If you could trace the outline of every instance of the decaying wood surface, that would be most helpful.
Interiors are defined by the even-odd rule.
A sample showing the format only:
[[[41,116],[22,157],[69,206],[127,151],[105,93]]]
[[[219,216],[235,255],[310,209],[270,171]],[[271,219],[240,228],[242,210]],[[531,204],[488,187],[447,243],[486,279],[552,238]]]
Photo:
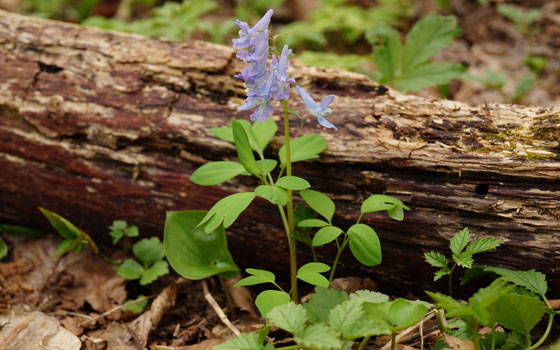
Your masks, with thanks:
[[[213,137],[208,128],[225,125],[234,117],[247,118],[235,108],[243,102],[244,86],[232,76],[243,68],[231,48],[199,42],[186,43],[161,41],[0,12],[0,220],[34,226],[48,226],[36,208],[41,205],[66,217],[97,238],[105,237],[110,221],[120,218],[139,225],[145,235],[161,234],[166,210],[207,209],[224,195],[252,189],[257,183],[246,176],[216,187],[199,187],[188,180],[192,171],[208,161],[235,158],[234,147]],[[292,125],[293,135],[321,132],[330,144],[319,160],[295,166],[295,174],[308,178],[313,187],[329,194],[337,203],[336,225],[347,228],[358,216],[360,204],[369,194],[384,193],[400,198],[412,209],[401,224],[381,215],[368,215],[365,219],[380,235],[384,256],[383,265],[367,269],[346,255],[340,275],[369,275],[381,286],[426,287],[432,271],[423,261],[422,252],[433,249],[446,252],[449,237],[467,225],[475,237],[492,236],[505,240],[496,254],[484,255],[479,262],[522,269],[535,268],[548,274],[550,287],[560,287],[560,159],[560,109],[503,105],[470,106],[457,102],[425,99],[397,93],[356,74],[297,65],[290,73],[317,99],[329,94],[336,94],[330,121],[340,128],[335,132],[320,128],[314,120],[306,117],[303,128],[296,119]],[[288,255],[275,207],[257,199],[229,231],[231,249],[239,265],[284,270]],[[329,262],[331,250],[318,250],[322,259]],[[269,153],[274,153],[283,143],[278,137]],[[300,245],[302,260],[308,257],[306,249]],[[302,110],[298,98],[292,107]]]

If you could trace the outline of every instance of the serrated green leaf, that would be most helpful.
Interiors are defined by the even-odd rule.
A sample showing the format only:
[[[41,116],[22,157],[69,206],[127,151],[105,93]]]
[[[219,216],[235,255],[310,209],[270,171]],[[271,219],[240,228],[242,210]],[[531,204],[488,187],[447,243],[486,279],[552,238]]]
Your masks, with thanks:
[[[303,305],[307,312],[309,318],[311,322],[316,323],[321,322],[328,323],[330,310],[336,306],[349,299],[348,294],[344,291],[331,288],[323,288],[317,287],[311,296],[309,301]]]
[[[302,305],[301,305],[292,302],[274,307],[267,315],[268,320],[274,325],[293,334],[300,334],[303,332],[305,325],[308,320],[306,311]]]
[[[275,290],[265,290],[258,295],[255,300],[255,304],[262,316],[266,318],[268,314],[271,310],[277,306],[286,304],[291,301],[290,295],[283,291]]]
[[[442,278],[447,275],[450,275],[450,271],[447,267],[442,269],[441,269],[435,272],[434,275],[434,282]]]
[[[300,227],[324,227],[329,225],[329,223],[325,221],[318,219],[305,219],[307,220],[303,220],[299,221],[297,226]]]
[[[250,174],[256,175],[260,175],[262,170],[261,169],[256,162],[253,152],[253,150],[250,144],[245,127],[241,124],[239,120],[234,120],[232,123],[232,127],[235,145],[239,159],[241,163]]]
[[[251,333],[242,333],[236,337],[225,342],[214,346],[213,349],[216,350],[265,350],[265,346],[259,340],[259,335],[256,331]]]
[[[205,229],[204,227],[205,232],[209,233],[216,230],[221,224],[225,228],[230,227],[237,218],[241,213],[241,212],[245,210],[255,197],[254,192],[245,192],[241,193],[236,193],[226,197],[217,202],[207,213],[199,224],[199,226],[206,224]]]
[[[299,268],[297,272],[297,278],[303,281],[316,286],[325,288],[329,286],[329,281],[323,275],[319,274],[330,270],[329,266],[323,263],[316,262],[312,262],[304,265]]]
[[[264,185],[260,185],[255,189],[254,193],[258,196],[268,200],[271,204],[279,204],[285,206],[288,200],[288,195],[285,189],[276,186]]]
[[[145,268],[147,268],[157,261],[162,260],[165,254],[163,244],[158,237],[152,237],[143,239],[134,244],[132,250],[135,256],[143,263]]]
[[[463,252],[462,252],[458,254],[453,254],[453,258],[456,263],[460,266],[468,269],[472,268],[472,264],[474,263],[474,260],[471,253]]]
[[[510,270],[505,268],[493,267],[487,267],[483,270],[493,272],[499,275],[504,279],[512,283],[516,284],[525,288],[533,292],[542,297],[544,297],[547,291],[547,286],[546,275],[540,272],[534,270],[524,271],[518,271]]]
[[[510,293],[503,296],[498,300],[497,304],[499,312],[497,320],[499,324],[508,329],[524,334],[528,334],[541,319],[545,312],[545,308],[543,302],[535,298]]]
[[[487,238],[482,238],[474,240],[468,244],[465,250],[466,253],[474,254],[487,251],[492,250],[500,246],[503,241],[496,239],[492,237],[485,237]]]
[[[412,70],[402,74],[399,78],[394,81],[394,85],[398,87],[400,91],[404,92],[421,90],[436,85],[441,85],[449,83],[451,80],[459,78],[466,70],[467,68],[461,64],[448,62],[427,62],[417,67]]]
[[[393,82],[396,76],[401,70],[401,65],[403,46],[400,40],[400,36],[399,32],[387,26],[383,26],[381,36],[383,43],[375,47],[373,56],[376,67],[381,74],[381,79],[379,83]]]
[[[8,248],[6,243],[0,237],[0,260],[4,258],[7,254],[8,252]]]
[[[276,123],[272,118],[268,118],[265,122],[261,122],[255,121],[252,125],[252,132],[258,148],[259,152],[262,153],[277,132],[278,127]]]
[[[340,349],[342,345],[341,341],[337,332],[333,329],[324,324],[314,324],[306,327],[302,333],[294,333],[294,341],[298,344],[311,348],[328,349]]]
[[[166,216],[164,232],[164,246],[167,259],[175,271],[182,276],[188,279],[199,280],[215,275],[231,272],[237,272],[238,268],[235,264],[231,255],[228,250],[226,235],[224,229],[220,226],[214,231],[207,233],[198,225],[201,220],[205,215],[205,211],[188,211],[169,211]]]
[[[436,267],[443,268],[448,266],[448,261],[446,257],[442,254],[438,252],[432,251],[428,252],[425,252],[424,255],[426,262],[427,262],[432,266]]]
[[[164,260],[154,262],[150,267],[145,270],[141,277],[139,281],[140,285],[146,285],[151,283],[159,277],[163,276],[169,273],[168,263]]]
[[[363,224],[355,224],[349,228],[347,233],[349,238],[349,243],[350,249],[355,258],[361,263],[367,266],[372,266],[379,265],[382,260],[382,256],[380,242],[378,236],[372,228]]]
[[[308,181],[302,178],[294,176],[285,176],[281,178],[276,182],[276,186],[278,186],[287,189],[301,191],[299,190],[304,190],[310,187],[310,185]]]
[[[470,317],[474,317],[474,313],[470,307],[466,304],[458,301],[451,297],[437,292],[426,291],[427,294],[435,301],[437,306],[445,310],[446,314],[449,318],[454,317],[463,317],[467,316]]]
[[[403,71],[405,72],[413,70],[420,65],[436,54],[442,49],[448,46],[460,32],[456,19],[452,16],[442,16],[433,14],[423,18],[417,22],[407,35],[406,43],[403,49],[402,63]]]
[[[389,300],[389,297],[385,294],[373,291],[365,290],[359,290],[349,296],[352,298],[358,298],[363,302],[367,302],[376,303],[385,302]]]
[[[329,325],[341,333],[346,340],[352,340],[358,338],[375,335],[386,334],[388,329],[379,326],[370,320],[366,319],[362,307],[363,300],[359,298],[353,298],[342,303],[331,310],[329,316]]]
[[[326,139],[322,135],[316,134],[308,134],[291,140],[290,145],[290,149],[291,161],[292,163],[309,159],[318,158],[318,154],[322,152],[326,148],[327,144]],[[286,153],[285,146],[282,146],[279,151],[278,155],[281,163],[283,166],[286,162]]]
[[[220,184],[233,178],[243,173],[245,169],[241,163],[228,161],[218,161],[204,164],[193,173],[190,178],[193,183],[203,186],[210,186]]]
[[[299,192],[299,193],[302,198],[311,208],[321,215],[330,223],[334,214],[335,210],[335,205],[333,201],[329,197],[322,193],[314,190],[304,190]]]
[[[467,227],[465,227],[465,228],[459,231],[451,238],[450,243],[450,248],[453,254],[458,254],[462,252],[470,241],[470,235],[469,231]]]
[[[122,311],[129,311],[135,314],[139,314],[139,313],[143,312],[144,309],[148,302],[144,295],[140,294],[136,300],[129,299],[125,301],[124,305],[125,305],[129,303],[131,304],[122,308]],[[135,301],[138,300],[140,301]]]
[[[333,226],[329,226],[319,229],[313,238],[312,245],[316,247],[324,245],[329,243],[333,241],[339,237],[343,232],[340,228]]]
[[[62,237],[67,238],[75,238],[81,235],[81,231],[74,225],[71,222],[59,215],[43,208],[38,208]]]
[[[245,286],[249,286],[258,284],[271,283],[275,283],[275,276],[272,272],[264,270],[248,268],[246,272],[252,275],[244,278],[237,282],[234,286],[236,287]]]
[[[130,280],[139,279],[142,275],[144,273],[144,269],[142,265],[135,260],[131,258],[127,259],[117,267],[117,273],[123,277]]]
[[[492,327],[492,321],[496,319],[497,315],[497,308],[494,307],[496,302],[504,295],[510,292],[515,286],[507,283],[507,281],[501,278],[498,278],[487,287],[479,289],[469,300],[470,307],[475,312],[475,316],[479,323],[485,326]]]

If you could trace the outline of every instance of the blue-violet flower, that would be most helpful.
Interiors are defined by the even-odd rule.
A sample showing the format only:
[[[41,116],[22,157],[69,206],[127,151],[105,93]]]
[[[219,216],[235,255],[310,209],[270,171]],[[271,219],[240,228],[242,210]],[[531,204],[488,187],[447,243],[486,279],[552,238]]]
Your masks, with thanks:
[[[317,117],[319,123],[323,126],[327,128],[332,128],[336,130],[338,129],[326,119],[325,116],[330,114],[333,111],[328,107],[333,100],[335,96],[334,95],[330,95],[322,99],[320,106],[318,106],[311,96],[303,89],[299,86],[295,86],[296,90],[301,97],[304,103],[306,110],[311,114]]]

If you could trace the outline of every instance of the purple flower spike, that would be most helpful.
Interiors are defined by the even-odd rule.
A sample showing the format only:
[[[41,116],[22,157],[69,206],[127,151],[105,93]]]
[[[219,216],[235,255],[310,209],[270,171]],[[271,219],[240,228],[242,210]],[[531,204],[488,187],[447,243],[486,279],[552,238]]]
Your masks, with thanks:
[[[313,99],[305,90],[298,86],[296,86],[296,90],[301,97],[306,108],[309,113],[317,117],[319,123],[324,127],[329,128],[338,129],[326,119],[325,116],[330,114],[333,111],[328,107],[333,100],[335,95],[330,95],[324,98],[319,107]]]
[[[259,33],[268,28],[271,18],[273,14],[273,10],[271,8],[252,28],[245,22],[238,20],[235,23],[240,29],[239,33],[240,37],[239,39],[233,39],[233,47],[236,49],[241,49],[250,48],[256,44],[254,42]]]
[[[296,82],[294,78],[288,78],[287,74],[287,70],[289,67],[289,56],[292,51],[287,45],[284,45],[279,61],[276,65],[276,56],[273,56],[273,64],[275,72],[275,76],[277,83],[273,90],[273,97],[276,101],[283,100],[288,100],[290,96],[290,83],[294,83]]]

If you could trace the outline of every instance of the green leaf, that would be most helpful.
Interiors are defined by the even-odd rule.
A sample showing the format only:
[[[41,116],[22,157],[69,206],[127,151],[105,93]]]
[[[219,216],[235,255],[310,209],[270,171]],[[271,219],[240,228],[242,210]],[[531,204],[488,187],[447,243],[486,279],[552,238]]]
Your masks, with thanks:
[[[398,221],[402,221],[404,217],[403,209],[410,210],[407,206],[403,204],[401,200],[390,196],[379,194],[375,194],[377,195],[372,195],[362,203],[361,210],[361,214],[363,215],[367,213],[375,212],[385,210],[390,217]]]
[[[388,311],[389,317],[392,323],[392,331],[398,331],[409,327],[419,322],[426,315],[428,308],[424,304],[411,301],[399,298],[392,302],[390,306]]]
[[[460,266],[468,269],[472,268],[472,264],[474,263],[474,259],[472,258],[472,254],[467,252],[463,252],[458,254],[453,254],[453,258],[456,263]]]
[[[545,308],[543,302],[535,298],[510,293],[503,296],[498,300],[497,304],[499,312],[498,317],[498,323],[508,329],[528,335],[529,333],[541,319],[545,312]]]
[[[62,237],[67,238],[75,238],[81,235],[81,231],[79,229],[66,219],[59,215],[43,208],[38,208]]]
[[[7,254],[8,252],[8,248],[6,243],[0,237],[0,260],[4,258]]]
[[[211,132],[218,138],[225,141],[229,142],[233,144],[234,143],[233,132],[231,126],[229,127],[215,127],[210,129]]]
[[[270,159],[263,159],[261,160],[256,160],[257,164],[261,170],[261,174],[265,176],[271,172],[276,166],[278,162],[276,160]]]
[[[190,178],[193,183],[203,186],[208,186],[220,184],[233,178],[243,173],[245,169],[243,165],[237,162],[227,161],[218,161],[204,164],[193,173]]]
[[[309,348],[316,349],[314,348],[323,349],[340,349],[342,345],[341,341],[339,338],[339,336],[335,330],[323,324],[314,324],[304,329],[303,333],[294,333],[294,341],[297,343]]]
[[[380,242],[378,236],[372,228],[363,224],[355,224],[349,228],[348,233],[350,250],[356,259],[361,263],[367,266],[372,266],[379,265],[382,260],[382,256]]]
[[[530,72],[519,80],[516,85],[515,90],[514,100],[517,101],[521,100],[525,95],[533,89],[537,78],[537,76],[534,72]]]
[[[329,223],[319,219],[305,219],[307,220],[303,220],[299,221],[297,226],[300,227],[322,227],[327,226],[330,224]]]
[[[329,325],[341,333],[346,340],[352,340],[358,338],[375,335],[386,334],[388,329],[379,326],[365,317],[362,307],[363,300],[359,298],[353,298],[342,303],[331,310],[329,316]]]
[[[151,283],[159,277],[163,276],[169,273],[168,263],[164,260],[159,260],[161,261],[157,261],[144,271],[139,281],[140,285],[146,285]]]
[[[487,267],[483,270],[493,272],[499,275],[504,279],[512,283],[516,284],[525,288],[533,292],[542,297],[544,297],[547,291],[547,285],[546,276],[542,273],[534,270],[524,271],[518,271],[510,270],[505,268],[493,267]]]
[[[365,290],[359,290],[352,294],[351,293],[351,298],[358,298],[363,302],[367,302],[376,303],[385,302],[389,300],[389,297],[385,294],[373,291]]]
[[[163,244],[158,237],[152,237],[143,239],[134,244],[132,250],[135,256],[143,263],[145,268],[147,268],[157,261],[162,260],[165,255]]]
[[[78,237],[76,238],[67,238],[62,241],[57,247],[57,249],[54,256],[58,257],[63,255],[69,251],[70,247],[74,242],[76,240],[80,241],[82,239]]]
[[[454,254],[458,254],[462,252],[463,250],[467,245],[470,240],[470,234],[468,228],[465,227],[465,228],[456,233],[451,239],[450,242],[450,248],[453,253]]]
[[[425,252],[424,255],[426,262],[432,266],[441,268],[449,266],[448,265],[448,261],[446,257],[442,254],[438,252],[431,251],[429,252]]]
[[[318,158],[318,154],[322,152],[327,146],[326,139],[322,135],[316,134],[308,134],[291,140],[290,145],[290,149],[291,161],[292,163],[309,159]],[[283,166],[286,162],[286,154],[285,145],[280,148],[278,155],[281,163]]]
[[[200,221],[199,226],[206,224],[204,229],[206,233],[214,232],[222,223],[224,228],[226,228],[232,225],[240,214],[246,209],[255,197],[254,192],[244,192],[240,193],[236,193],[226,197],[217,202],[207,213],[204,218]]]
[[[232,121],[232,127],[235,144],[238,156],[241,162],[245,168],[248,172],[254,175],[260,175],[262,171],[256,162],[246,131],[242,124],[237,120]]]
[[[264,122],[260,122],[256,121],[252,124],[252,132],[260,153],[262,153],[277,132],[278,127],[275,121],[271,117]]]
[[[474,240],[466,247],[465,252],[472,254],[474,254],[487,251],[492,250],[500,246],[503,241],[496,239],[492,237],[485,237],[487,238],[482,238]]]
[[[321,246],[329,243],[333,241],[339,237],[343,232],[340,228],[333,226],[328,226],[322,228],[317,232],[313,238],[312,243],[313,246]]]
[[[139,279],[144,272],[144,268],[135,260],[130,258],[127,259],[117,267],[117,273],[123,277],[130,280]]]
[[[290,295],[283,291],[275,290],[266,290],[258,294],[255,300],[255,304],[262,316],[262,317],[266,318],[268,314],[271,310],[277,306],[287,304],[291,301]]]
[[[507,283],[507,281],[501,278],[498,278],[487,287],[479,289],[469,300],[470,305],[475,314],[476,318],[481,325],[492,327],[492,321],[496,319],[496,315],[497,309],[493,308],[494,304],[504,295],[510,292],[515,286]]]
[[[285,206],[288,200],[288,195],[285,189],[275,186],[265,185],[261,185],[256,188],[254,193],[258,196],[268,200],[271,204],[279,204]]]
[[[329,266],[323,263],[316,262],[312,262],[304,265],[299,268],[297,272],[297,278],[310,284],[321,287],[327,288],[329,286],[329,282],[323,275],[319,274],[330,270]]]
[[[451,80],[459,78],[466,70],[467,68],[461,64],[448,62],[428,62],[414,68],[413,70],[407,71],[394,81],[394,85],[398,87],[400,91],[404,92],[421,90],[436,85],[441,85],[449,83]]]
[[[463,317],[465,316],[474,317],[474,313],[470,307],[466,304],[460,302],[449,296],[437,292],[433,292],[425,291],[435,301],[437,306],[445,310],[448,318],[455,317]]]
[[[10,235],[21,237],[29,237],[33,238],[42,237],[48,234],[48,232],[41,230],[22,226],[16,225],[4,224],[0,224],[0,232]]]
[[[309,182],[302,178],[293,176],[285,176],[281,178],[276,182],[276,186],[291,190],[304,190],[310,187],[310,186]]]
[[[251,276],[246,277],[237,282],[234,286],[237,287],[244,286],[248,286],[267,283],[275,283],[275,275],[271,272],[264,270],[248,268],[246,270],[247,273],[251,274]]]
[[[302,305],[291,302],[289,303],[274,307],[267,315],[268,320],[274,325],[295,335],[303,332],[306,323],[308,319],[306,311]]]
[[[141,300],[133,303],[130,302],[136,301],[131,299],[126,300],[124,304],[126,304],[131,303],[131,304],[122,308],[123,311],[129,311],[135,314],[139,314],[139,313],[143,312],[144,309],[148,302],[144,295],[140,294],[136,300]]]
[[[214,346],[213,349],[216,350],[265,350],[265,346],[259,340],[259,333],[255,332],[250,333],[242,333],[236,337],[225,342]]]
[[[124,230],[125,230],[127,226],[127,222],[123,220],[115,220],[111,226],[109,226],[110,231],[109,233],[110,235],[113,239],[113,244],[115,244],[122,238],[124,234]]]
[[[433,14],[425,17],[418,21],[410,31],[407,36],[405,45],[403,50],[402,65],[404,72],[413,70],[418,66],[436,54],[442,49],[447,47],[460,32],[456,19],[452,16],[442,16]]]
[[[336,306],[349,299],[348,294],[344,291],[335,289],[331,287],[327,288],[315,287],[315,293],[311,294],[310,300],[303,305],[311,322],[316,323],[321,322],[328,323],[330,310],[331,310]]]
[[[206,213],[205,211],[191,211],[169,211],[166,216],[164,232],[164,246],[167,259],[174,270],[180,275],[188,279],[198,280],[222,273],[239,271],[235,264],[232,257],[227,248],[227,241],[225,231],[221,226],[206,234],[203,229],[198,227],[199,223]]]
[[[314,210],[325,218],[330,223],[334,214],[335,210],[335,205],[333,201],[329,197],[322,193],[314,190],[304,190],[299,192],[300,195],[305,202]]]
[[[393,82],[396,76],[401,70],[401,63],[403,46],[400,40],[400,33],[394,29],[387,26],[382,26],[380,29],[380,35],[382,39],[382,44],[375,47],[373,56],[376,67],[381,74],[381,78],[379,83],[387,83]]]

